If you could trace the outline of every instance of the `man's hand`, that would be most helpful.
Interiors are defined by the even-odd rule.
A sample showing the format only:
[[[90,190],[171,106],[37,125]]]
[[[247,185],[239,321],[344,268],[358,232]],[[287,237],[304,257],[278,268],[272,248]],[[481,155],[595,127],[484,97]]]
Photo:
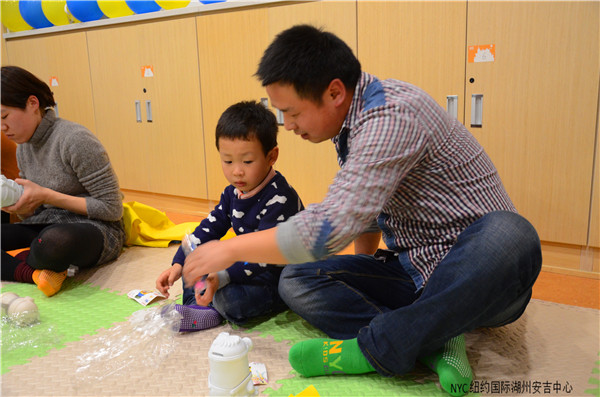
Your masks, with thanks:
[[[229,268],[235,261],[230,256],[230,251],[226,246],[234,239],[219,241],[217,240],[209,241],[200,245],[186,257],[185,264],[183,268],[183,276],[186,283],[185,288],[192,287],[202,276]]]

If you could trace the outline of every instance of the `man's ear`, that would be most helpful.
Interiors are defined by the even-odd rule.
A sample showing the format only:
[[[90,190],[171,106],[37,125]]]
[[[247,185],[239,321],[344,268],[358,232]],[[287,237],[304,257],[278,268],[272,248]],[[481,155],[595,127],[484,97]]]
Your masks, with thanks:
[[[338,77],[337,79],[332,80],[329,85],[326,91],[326,99],[332,101],[335,106],[339,106],[345,101],[347,93],[346,88],[342,81]]]
[[[279,148],[277,147],[272,148],[267,155],[267,160],[270,166],[273,166],[278,158],[279,150]]]

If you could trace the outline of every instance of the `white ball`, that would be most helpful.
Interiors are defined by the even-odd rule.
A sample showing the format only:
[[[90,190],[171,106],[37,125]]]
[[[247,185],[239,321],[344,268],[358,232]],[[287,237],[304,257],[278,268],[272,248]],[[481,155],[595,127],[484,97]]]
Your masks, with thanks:
[[[39,321],[39,311],[37,306],[34,302],[33,298],[29,297],[24,297],[22,298],[18,298],[12,301],[8,307],[7,314],[14,320],[16,324],[23,326],[32,324]]]
[[[19,297],[18,295],[12,292],[5,292],[0,295],[1,311],[2,316],[8,315],[7,314],[7,312],[8,308],[12,302],[13,301]]]

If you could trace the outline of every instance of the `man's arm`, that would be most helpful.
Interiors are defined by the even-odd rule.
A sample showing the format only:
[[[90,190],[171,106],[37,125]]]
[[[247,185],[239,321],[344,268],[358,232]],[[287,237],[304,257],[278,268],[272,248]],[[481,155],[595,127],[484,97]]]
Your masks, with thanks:
[[[204,275],[226,269],[235,262],[242,261],[259,263],[282,264],[287,264],[287,260],[283,255],[278,246],[276,234],[277,227],[265,230],[241,235],[223,241],[210,241],[199,246],[186,258],[183,270],[183,276],[188,286],[192,286],[199,279]]]
[[[364,254],[369,255],[373,255],[376,251],[378,249],[381,238],[381,232],[372,232],[368,233],[364,233],[354,240],[355,255]]]

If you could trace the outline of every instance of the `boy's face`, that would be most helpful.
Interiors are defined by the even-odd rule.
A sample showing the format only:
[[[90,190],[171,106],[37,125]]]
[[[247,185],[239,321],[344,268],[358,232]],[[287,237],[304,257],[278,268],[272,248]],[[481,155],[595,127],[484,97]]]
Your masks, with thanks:
[[[318,104],[308,99],[301,99],[294,88],[291,84],[282,84],[277,82],[266,86],[266,90],[271,100],[273,106],[280,110],[283,114],[284,118],[284,127],[289,130],[300,136],[304,139],[314,143],[318,143],[335,137],[339,132],[345,117],[346,113],[337,106],[335,101],[332,97],[329,89],[323,94],[322,103]]]
[[[254,137],[248,141],[240,139],[233,139],[219,138],[219,151],[223,172],[228,182],[242,192],[246,192],[250,191],[256,187],[262,182],[269,172],[276,160],[278,155],[278,148],[276,147],[265,156],[260,142]]]

